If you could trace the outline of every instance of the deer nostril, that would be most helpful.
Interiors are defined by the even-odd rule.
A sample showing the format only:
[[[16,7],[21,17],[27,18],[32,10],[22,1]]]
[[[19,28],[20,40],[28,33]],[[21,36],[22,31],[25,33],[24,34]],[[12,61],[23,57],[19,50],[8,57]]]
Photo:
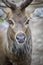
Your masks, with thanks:
[[[19,43],[24,43],[26,37],[25,34],[21,33],[18,33],[16,37],[16,38]]]

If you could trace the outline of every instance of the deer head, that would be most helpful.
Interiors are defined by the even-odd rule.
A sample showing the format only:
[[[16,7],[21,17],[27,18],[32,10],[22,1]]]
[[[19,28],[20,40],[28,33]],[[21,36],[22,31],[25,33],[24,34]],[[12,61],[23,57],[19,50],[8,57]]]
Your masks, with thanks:
[[[10,17],[7,21],[9,23],[8,34],[9,48],[11,52],[12,50],[12,53],[15,53],[15,56],[17,51],[19,52],[17,53],[22,52],[23,52],[24,47],[23,49],[24,45],[23,47],[24,44],[26,47],[26,43],[28,47],[30,34],[29,25],[29,21],[26,16],[25,13],[25,8],[33,1],[31,0],[24,0],[18,7],[13,1],[11,2],[7,0],[1,0],[7,5],[5,6],[9,7],[12,11],[11,19]],[[21,49],[21,51],[20,50],[18,51],[19,50],[17,49]],[[8,15],[10,13],[9,11]]]

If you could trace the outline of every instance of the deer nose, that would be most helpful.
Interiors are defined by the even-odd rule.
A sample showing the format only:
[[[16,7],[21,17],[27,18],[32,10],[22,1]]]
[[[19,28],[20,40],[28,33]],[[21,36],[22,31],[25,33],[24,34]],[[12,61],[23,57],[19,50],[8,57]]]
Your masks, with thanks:
[[[24,43],[25,41],[26,36],[25,35],[24,33],[18,33],[16,36],[17,41],[20,43]]]

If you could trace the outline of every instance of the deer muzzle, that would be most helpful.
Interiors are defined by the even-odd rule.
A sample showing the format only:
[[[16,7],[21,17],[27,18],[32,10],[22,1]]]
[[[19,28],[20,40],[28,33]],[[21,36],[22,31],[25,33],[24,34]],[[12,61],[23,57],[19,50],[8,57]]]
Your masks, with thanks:
[[[16,36],[16,40],[19,41],[17,42],[21,44],[25,42],[26,36],[24,33],[18,33]]]

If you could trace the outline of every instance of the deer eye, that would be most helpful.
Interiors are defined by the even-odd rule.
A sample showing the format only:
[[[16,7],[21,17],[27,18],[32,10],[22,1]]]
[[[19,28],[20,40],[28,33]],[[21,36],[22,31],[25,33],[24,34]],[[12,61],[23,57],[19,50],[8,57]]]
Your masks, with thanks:
[[[28,19],[25,23],[25,24],[29,24],[29,20]]]
[[[9,24],[12,25],[15,23],[11,20],[8,20]]]

